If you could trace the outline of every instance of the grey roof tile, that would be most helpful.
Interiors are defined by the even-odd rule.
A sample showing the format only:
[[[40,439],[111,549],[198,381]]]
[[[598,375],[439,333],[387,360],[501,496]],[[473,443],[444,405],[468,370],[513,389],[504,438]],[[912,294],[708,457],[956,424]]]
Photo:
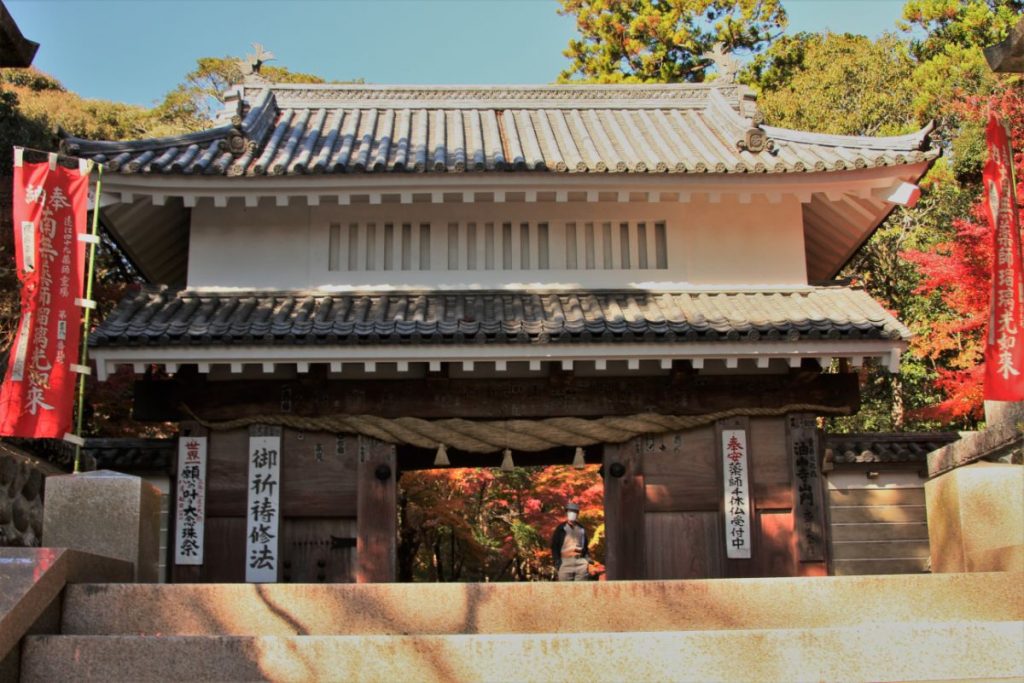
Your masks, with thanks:
[[[823,135],[763,126],[751,117],[747,93],[735,85],[711,85],[396,87],[347,85],[313,86],[262,83],[238,88],[249,112],[242,118],[227,111],[220,120],[234,120],[195,134],[127,142],[97,141],[65,137],[64,150],[106,164],[109,173],[174,173],[239,176],[294,175],[309,173],[455,172],[511,170],[568,173],[767,173],[831,171],[918,162],[938,156],[938,149],[928,149],[928,128],[909,135],[887,138]]]
[[[926,463],[928,453],[959,439],[959,434],[955,432],[895,432],[885,433],[830,434],[825,439],[826,458],[837,464],[901,463]]]
[[[454,338],[484,338],[501,343],[615,341],[642,339],[673,341],[839,339],[909,339],[909,331],[862,291],[838,287],[822,287],[798,292],[691,292],[657,293],[634,290],[586,292],[400,292],[357,294],[313,293],[203,293],[147,288],[126,297],[89,338],[94,346],[219,344],[236,342],[293,343],[353,342],[390,344],[415,340],[450,341]],[[872,320],[856,325],[849,323],[851,316],[873,309]]]

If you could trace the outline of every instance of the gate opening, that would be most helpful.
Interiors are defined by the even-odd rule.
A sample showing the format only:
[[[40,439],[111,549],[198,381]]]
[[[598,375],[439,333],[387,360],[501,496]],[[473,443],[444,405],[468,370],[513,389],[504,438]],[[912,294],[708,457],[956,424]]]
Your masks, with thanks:
[[[422,449],[399,449],[397,579],[402,582],[482,582],[555,580],[557,573],[549,548],[556,526],[565,522],[565,503],[571,499],[580,505],[579,519],[587,532],[588,547],[594,562],[590,567],[591,577],[596,580],[604,578],[605,541],[603,481],[598,463],[573,466],[574,449],[556,449],[535,453],[513,453],[514,466],[502,469],[502,454],[484,455],[448,451],[449,467],[434,467],[435,454]],[[599,459],[596,452],[587,459]]]

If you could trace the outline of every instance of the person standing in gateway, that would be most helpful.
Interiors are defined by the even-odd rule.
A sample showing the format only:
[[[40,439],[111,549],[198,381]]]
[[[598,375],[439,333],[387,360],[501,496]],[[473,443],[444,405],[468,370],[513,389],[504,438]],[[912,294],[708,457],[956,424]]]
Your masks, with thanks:
[[[553,559],[558,572],[558,581],[583,581],[588,579],[589,552],[587,544],[587,534],[585,529],[578,521],[579,505],[569,501],[566,505],[566,522],[556,527],[551,543],[551,550]]]

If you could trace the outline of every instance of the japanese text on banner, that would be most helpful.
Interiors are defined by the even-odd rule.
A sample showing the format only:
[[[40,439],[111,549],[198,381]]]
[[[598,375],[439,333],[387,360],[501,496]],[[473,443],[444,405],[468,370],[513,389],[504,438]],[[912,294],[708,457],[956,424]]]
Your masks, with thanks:
[[[207,448],[207,437],[184,437],[179,440],[177,491],[175,561],[177,565],[203,565],[203,556],[205,521],[205,495]]]
[[[725,523],[725,541],[728,559],[747,559],[751,558],[750,523],[750,500],[746,432],[742,430],[727,430],[722,430],[723,468]]]
[[[277,436],[265,437],[250,437],[249,444],[246,567],[246,582],[261,583],[277,581],[280,519],[280,450],[281,438]]]
[[[0,435],[40,438],[59,438],[71,430],[75,378],[69,366],[77,360],[81,332],[80,312],[74,301],[82,296],[85,250],[77,235],[85,232],[88,188],[88,176],[80,171],[46,163],[15,163],[14,172],[13,215],[16,258],[21,291],[21,320],[0,394]]]
[[[1013,176],[1013,158],[1008,135],[1003,125],[992,115],[989,120],[987,131],[989,158],[984,168],[983,179],[986,199],[985,206],[993,232],[993,270],[990,319],[985,351],[984,399],[989,400],[1014,401],[1024,400],[1024,255],[1022,249],[1015,183]]]

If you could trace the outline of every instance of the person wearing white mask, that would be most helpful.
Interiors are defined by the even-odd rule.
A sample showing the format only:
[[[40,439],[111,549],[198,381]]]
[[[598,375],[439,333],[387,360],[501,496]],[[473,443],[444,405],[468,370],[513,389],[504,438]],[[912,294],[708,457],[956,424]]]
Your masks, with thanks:
[[[571,501],[566,504],[566,515],[567,521],[556,528],[551,541],[551,550],[553,559],[558,572],[558,581],[582,581],[588,579],[589,551],[587,545],[587,534],[585,529],[578,521],[579,505]]]

